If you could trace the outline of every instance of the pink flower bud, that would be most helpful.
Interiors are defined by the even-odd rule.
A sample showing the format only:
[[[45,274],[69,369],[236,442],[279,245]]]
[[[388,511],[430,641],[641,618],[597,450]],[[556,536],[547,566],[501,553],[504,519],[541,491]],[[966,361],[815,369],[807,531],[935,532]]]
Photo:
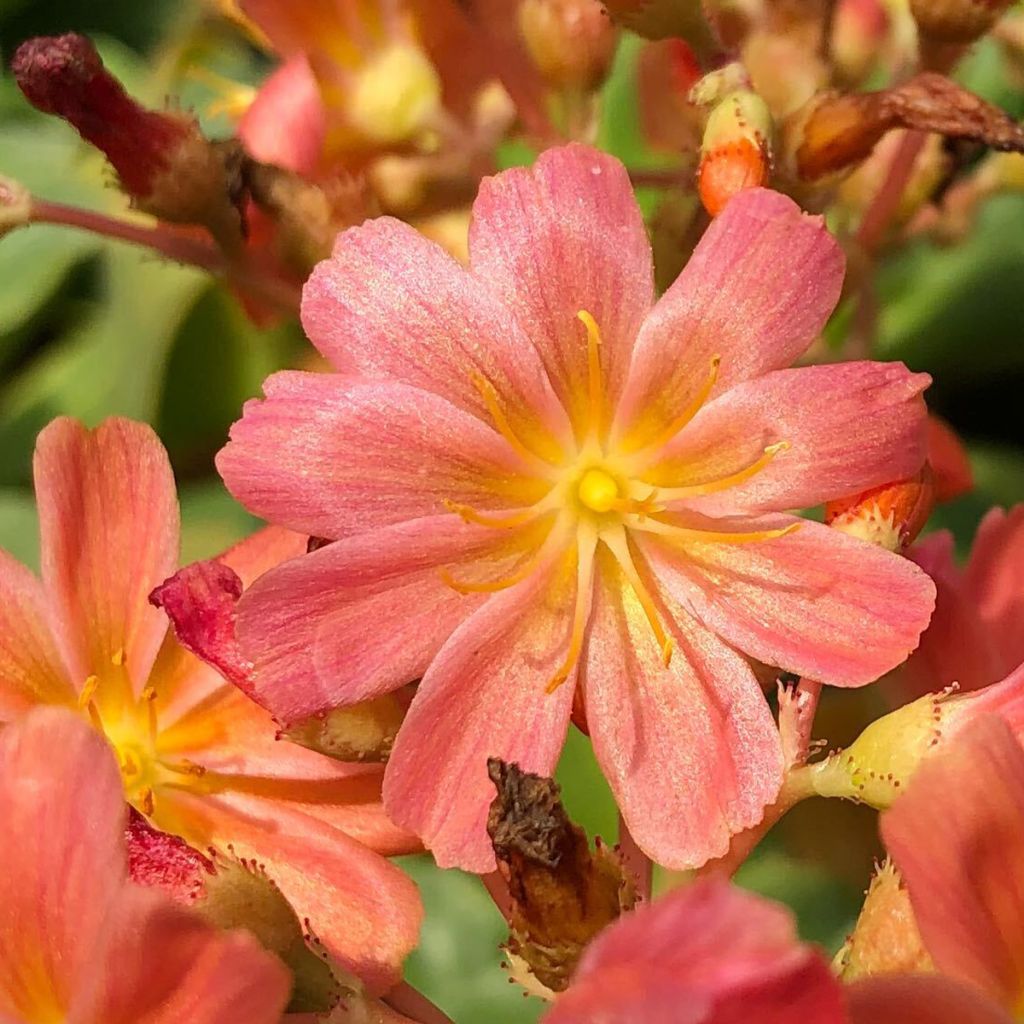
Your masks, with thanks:
[[[607,75],[614,55],[619,33],[597,0],[523,0],[518,11],[519,27],[533,61],[548,84],[555,88],[591,91],[599,87]]]

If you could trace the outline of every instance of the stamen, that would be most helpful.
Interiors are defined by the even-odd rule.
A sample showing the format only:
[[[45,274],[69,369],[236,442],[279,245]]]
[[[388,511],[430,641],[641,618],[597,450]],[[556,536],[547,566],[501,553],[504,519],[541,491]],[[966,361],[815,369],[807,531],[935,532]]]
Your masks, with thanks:
[[[147,685],[143,690],[141,696],[141,700],[146,703],[146,708],[148,724],[148,732],[151,743],[155,745],[158,735],[158,724],[156,707],[157,691],[152,685]]]
[[[86,679],[78,698],[78,705],[80,709],[86,709],[92,702],[100,682],[98,675],[89,675]]]
[[[588,401],[589,429],[592,437],[600,434],[604,409],[603,380],[600,358],[600,347],[602,340],[599,326],[593,316],[587,310],[579,310],[576,317],[585,325],[588,338]]]
[[[778,454],[787,451],[791,446],[788,441],[781,441],[764,448],[762,455],[742,469],[726,476],[696,484],[670,488],[657,488],[657,498],[663,502],[713,494],[745,482],[765,468]]]
[[[483,513],[469,506],[445,499],[443,503],[448,510],[458,515],[466,522],[496,529],[511,529],[528,524],[554,509],[557,503],[549,495],[540,501],[518,512],[510,513]]]
[[[445,568],[439,570],[442,581],[453,590],[464,594],[497,592],[512,587],[525,579],[533,572],[541,558],[544,549],[541,545],[519,568],[512,573],[495,581],[487,582],[469,582],[456,580]]]
[[[716,354],[712,357],[708,376],[701,388],[685,411],[652,439],[631,444],[627,441],[621,448],[622,453],[632,454],[649,449],[654,449],[662,447],[691,422],[707,401],[718,379],[721,356]]]
[[[546,475],[550,474],[551,464],[527,446],[516,434],[502,409],[497,391],[486,377],[477,372],[472,372],[470,376],[473,384],[480,394],[499,432],[523,460],[539,469]]]
[[[567,680],[579,658],[582,648],[584,634],[589,617],[592,597],[592,586],[594,559],[597,543],[597,530],[593,527],[581,521],[577,533],[577,589],[572,630],[567,654],[560,667],[546,687],[546,694],[552,694]]]
[[[120,647],[114,651],[111,657],[111,661],[114,666],[119,667],[123,666],[125,661],[125,651],[123,647]]]
[[[735,532],[703,530],[696,528],[678,526],[655,519],[638,519],[627,524],[632,529],[670,537],[685,542],[735,544],[755,543],[775,539],[789,535],[799,529],[802,523],[796,522],[782,528],[758,531]]]
[[[178,775],[196,777],[202,777],[207,773],[207,769],[201,765],[186,759],[176,763],[171,763],[163,762],[162,765],[166,770]]]
[[[664,666],[669,667],[673,650],[673,641],[666,633],[661,623],[659,614],[652,598],[641,578],[632,558],[625,531],[621,527],[615,531],[602,534],[602,539],[616,559],[622,571],[633,590],[646,616],[662,655]]]
[[[152,788],[147,787],[139,794],[139,810],[146,816],[152,816],[155,808],[155,800]]]

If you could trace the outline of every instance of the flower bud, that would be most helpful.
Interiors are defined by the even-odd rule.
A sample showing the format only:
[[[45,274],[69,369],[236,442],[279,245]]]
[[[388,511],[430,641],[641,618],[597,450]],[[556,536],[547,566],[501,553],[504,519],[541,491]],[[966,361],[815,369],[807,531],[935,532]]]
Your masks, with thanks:
[[[533,61],[548,85],[557,89],[591,92],[601,85],[608,74],[618,38],[618,31],[598,0],[522,0],[518,10],[519,27]]]
[[[854,930],[844,946],[837,955],[836,966],[842,979],[847,982],[874,975],[897,973],[923,973],[935,971],[931,959],[923,944],[910,901],[909,895],[895,866],[887,859],[878,869],[872,880]]]
[[[30,193],[21,183],[0,175],[0,238],[17,228],[25,226],[30,222],[32,210],[32,198]]]
[[[206,226],[221,244],[232,249],[241,243],[241,220],[232,198],[237,188],[235,177],[237,152],[234,146],[212,143],[203,136],[194,118],[181,114],[147,110],[129,97],[120,83],[106,70],[92,42],[82,35],[71,33],[57,37],[39,37],[23,42],[14,55],[11,67],[21,91],[37,109],[66,119],[82,137],[104,153],[116,171],[122,186],[140,209],[169,222]]]
[[[725,207],[729,200],[741,190],[767,184],[771,169],[771,150],[772,118],[764,101],[751,90],[738,89],[721,100],[710,114],[702,141],[700,161],[697,174],[699,195],[705,208],[712,217],[717,216]]]
[[[612,20],[648,39],[681,38],[690,44],[698,54],[704,55],[717,51],[718,45],[704,12],[701,0],[601,0]]]
[[[825,522],[834,528],[893,552],[903,552],[911,544],[925,524],[935,503],[931,472],[926,466],[913,478],[876,487],[851,497],[826,503]]]
[[[281,738],[341,761],[379,763],[387,760],[414,693],[414,686],[410,685],[392,693],[348,707],[335,709],[303,720],[288,727],[281,732]]]
[[[890,16],[882,0],[839,0],[832,23],[831,54],[833,62],[844,80],[854,84],[863,81],[877,65],[891,26]]]

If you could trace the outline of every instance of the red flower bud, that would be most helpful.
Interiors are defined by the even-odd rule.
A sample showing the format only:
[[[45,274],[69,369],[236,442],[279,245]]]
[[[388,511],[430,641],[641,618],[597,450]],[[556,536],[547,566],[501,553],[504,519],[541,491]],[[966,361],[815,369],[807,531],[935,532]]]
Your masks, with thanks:
[[[698,189],[702,203],[711,216],[717,216],[733,196],[744,189],[766,185],[771,169],[770,137],[772,132],[772,119],[764,102],[757,94],[745,89],[738,89],[725,97],[712,111],[703,137],[698,175]]]

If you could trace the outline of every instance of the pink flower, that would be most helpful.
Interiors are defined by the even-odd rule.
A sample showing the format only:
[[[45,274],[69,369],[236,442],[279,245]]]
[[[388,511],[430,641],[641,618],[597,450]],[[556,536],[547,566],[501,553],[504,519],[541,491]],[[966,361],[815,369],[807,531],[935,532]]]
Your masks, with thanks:
[[[892,364],[864,362],[786,370],[818,334],[840,293],[841,251],[820,222],[777,193],[751,189],[711,226],[678,282],[654,305],[650,246],[626,173],[617,161],[580,145],[546,151],[533,170],[515,169],[485,181],[475,205],[468,272],[406,225],[384,218],[345,233],[306,285],[303,308],[305,330],[339,374],[280,373],[267,380],[265,401],[249,403],[217,463],[232,493],[269,521],[337,541],[269,573],[240,600],[238,628],[260,698],[285,723],[328,707],[361,701],[423,677],[385,773],[385,804],[396,821],[420,834],[441,863],[485,872],[495,865],[483,826],[492,793],[485,766],[489,754],[550,775],[561,750],[578,683],[595,752],[636,840],[657,862],[684,868],[725,852],[730,835],[757,822],[780,786],[782,758],[777,730],[745,654],[840,686],[862,686],[898,664],[915,645],[931,611],[933,588],[923,573],[904,559],[784,512],[914,473],[923,459],[924,377]]]
[[[408,848],[408,839],[385,818],[379,800],[380,769],[346,765],[276,738],[277,729],[269,714],[168,635],[166,616],[146,598],[176,567],[179,524],[173,477],[163,448],[149,427],[126,420],[110,419],[93,432],[66,417],[52,422],[39,436],[34,460],[42,545],[42,582],[0,550],[0,722],[12,722],[40,703],[72,708],[104,735],[118,756],[125,798],[160,829],[180,836],[199,850],[215,847],[261,863],[301,917],[308,917],[330,954],[380,992],[398,980],[401,960],[416,942],[421,910],[412,882],[368,847],[390,852]],[[271,566],[305,549],[305,539],[280,530],[265,530],[226,554],[222,561],[248,582]]]
[[[570,986],[544,1018],[544,1024],[739,1024],[752,1020],[760,1024],[843,1024],[847,1020],[842,992],[820,952],[798,942],[791,914],[786,909],[732,886],[720,878],[697,882],[625,916],[603,932],[588,948]]]
[[[0,824],[6,839],[0,848],[0,1016],[6,1024],[66,1021],[83,1024],[277,1024],[288,999],[291,981],[283,965],[243,931],[222,932],[159,893],[128,882],[124,837],[125,807],[117,764],[102,739],[69,710],[37,709],[0,732]]]
[[[933,533],[912,547],[909,554],[933,579],[938,590],[933,621],[922,637],[920,647],[899,671],[899,694],[906,699],[943,689],[956,681],[963,691],[976,690],[1006,676],[1024,661],[1024,504],[1008,510],[991,509],[980,523],[967,565],[962,571],[955,562],[952,536],[947,530]]]

